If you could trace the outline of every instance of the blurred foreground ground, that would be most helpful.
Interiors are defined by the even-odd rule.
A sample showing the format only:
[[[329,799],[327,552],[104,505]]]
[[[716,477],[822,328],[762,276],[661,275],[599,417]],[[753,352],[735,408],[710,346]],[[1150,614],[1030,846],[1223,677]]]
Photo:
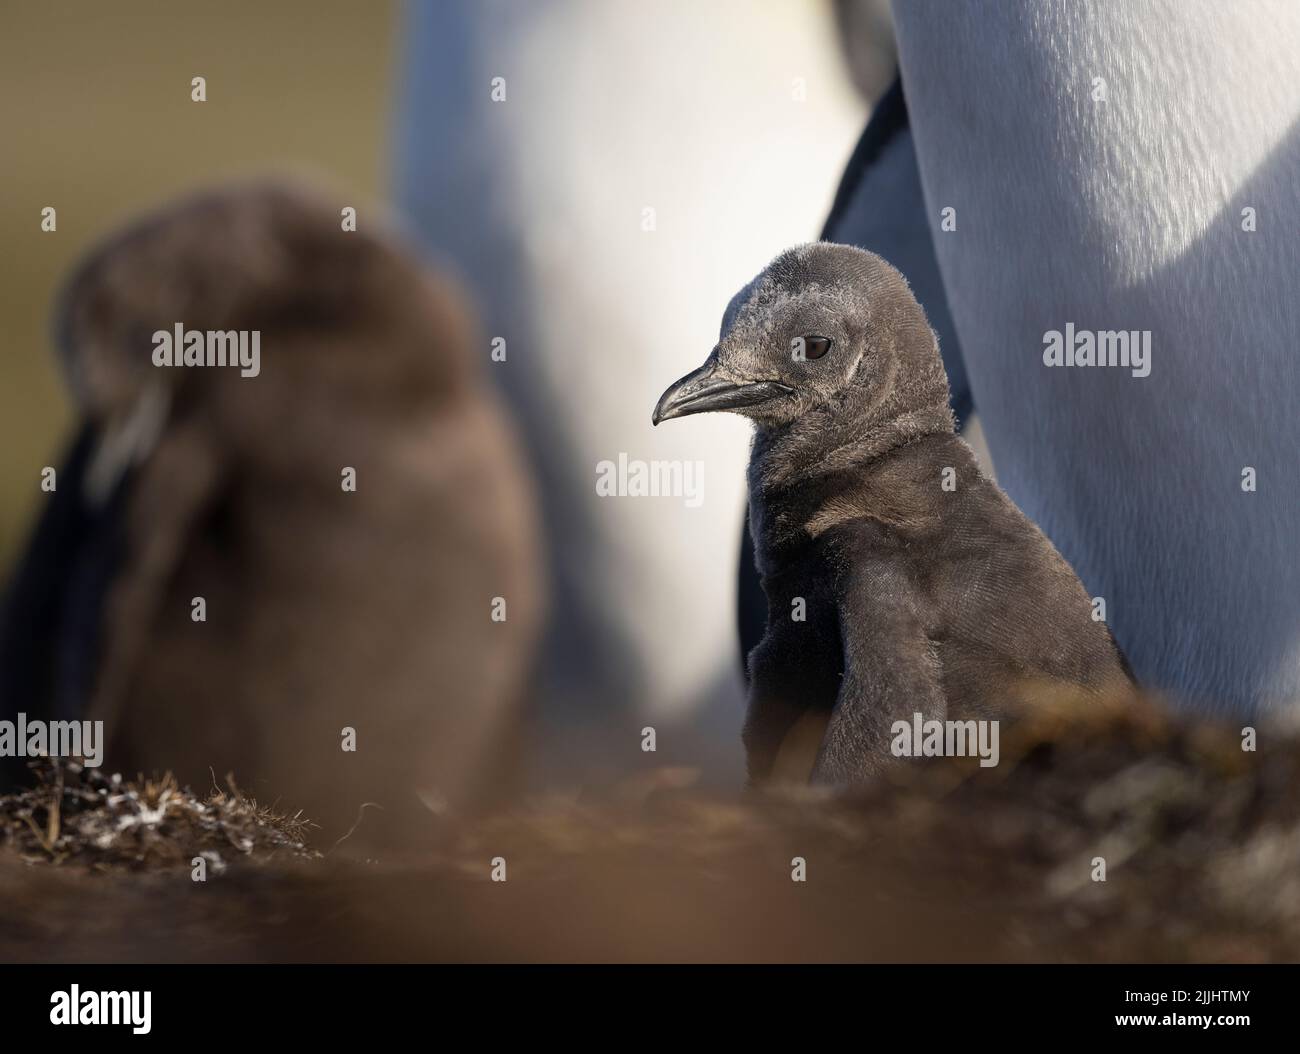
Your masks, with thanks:
[[[897,780],[849,799],[802,791],[723,797],[690,789],[688,772],[660,769],[596,796],[556,796],[483,821],[446,827],[437,849],[384,864],[302,852],[289,828],[223,794],[201,809],[174,791],[160,809],[160,784],[107,801],[74,777],[36,796],[0,800],[0,959],[26,961],[555,960],[780,961],[1272,961],[1300,959],[1300,742],[1261,733],[1258,753],[1242,752],[1240,729],[1173,723],[1157,709],[1043,713],[1002,736],[1002,764],[986,771],[952,760],[902,765]],[[223,863],[202,885],[190,881],[191,855],[215,848]],[[49,803],[61,794],[60,834],[51,840]],[[507,882],[490,881],[493,857],[506,858]],[[791,859],[807,860],[807,882],[791,882]],[[1107,859],[1107,881],[1091,880],[1096,856]]]

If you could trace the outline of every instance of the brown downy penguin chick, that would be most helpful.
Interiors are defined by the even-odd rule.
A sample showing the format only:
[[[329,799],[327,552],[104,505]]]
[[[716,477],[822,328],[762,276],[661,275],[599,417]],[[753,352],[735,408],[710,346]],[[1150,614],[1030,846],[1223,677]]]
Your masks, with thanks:
[[[344,231],[339,201],[278,181],[205,193],[138,222],[99,248],[70,283],[59,320],[62,351],[79,407],[96,435],[82,490],[92,504],[120,491],[120,557],[105,590],[86,717],[107,722],[107,766],[132,772],[169,769],[198,790],[232,773],[241,790],[317,820],[324,845],[350,830],[365,801],[386,811],[366,814],[358,836],[385,830],[384,841],[414,833],[405,823],[425,806],[468,806],[503,789],[514,769],[499,752],[517,727],[540,614],[540,585],[533,499],[511,434],[474,361],[479,342],[459,291],[370,221]]]
[[[954,434],[947,382],[935,337],[902,275],[876,255],[848,246],[817,242],[784,252],[731,301],[723,320],[720,341],[702,367],[673,384],[658,402],[653,421],[718,409],[742,413],[757,425],[749,472],[752,535],[768,608],[766,634],[750,655],[751,691],[744,737],[752,781],[769,777],[787,735],[821,715],[827,722],[812,774],[818,781],[847,785],[876,773],[890,760],[893,722],[1007,717],[1030,685],[1042,682],[1097,696],[1127,689],[1131,681],[1105,623],[1093,620],[1090,596],[1052,544],[980,470],[970,448]]]

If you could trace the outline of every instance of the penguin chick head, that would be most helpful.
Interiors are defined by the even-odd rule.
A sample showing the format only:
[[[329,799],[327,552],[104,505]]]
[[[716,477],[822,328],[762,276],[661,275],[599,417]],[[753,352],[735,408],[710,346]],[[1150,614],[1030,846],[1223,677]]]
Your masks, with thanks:
[[[394,405],[458,394],[473,366],[470,326],[459,292],[440,275],[429,274],[385,221],[371,218],[357,230],[346,230],[341,222],[342,194],[303,176],[280,176],[220,185],[164,206],[118,229],[87,255],[66,285],[56,309],[55,332],[61,363],[79,410],[98,422],[126,413],[146,391],[160,385],[192,397],[232,383],[246,400],[275,374],[290,388],[301,380]],[[172,333],[177,325],[198,332],[257,331],[268,369],[251,385],[234,370],[161,370],[153,360],[157,332]]]
[[[868,425],[919,411],[947,410],[948,386],[934,335],[902,275],[879,256],[851,246],[813,242],[783,252],[733,298],[724,314],[719,341],[702,366],[667,388],[653,412],[652,423],[706,411],[732,411],[750,418],[761,429],[780,429],[810,415],[848,419]]]

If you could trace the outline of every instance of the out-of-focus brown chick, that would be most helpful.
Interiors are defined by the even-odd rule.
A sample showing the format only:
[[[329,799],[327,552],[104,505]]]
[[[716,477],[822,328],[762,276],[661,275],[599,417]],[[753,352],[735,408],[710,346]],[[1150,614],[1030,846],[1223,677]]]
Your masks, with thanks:
[[[232,772],[242,790],[309,814],[328,834],[348,831],[363,801],[381,804],[392,821],[421,799],[460,806],[501,792],[515,767],[500,748],[515,737],[541,609],[534,504],[513,438],[474,361],[480,343],[461,293],[363,215],[355,232],[342,229],[342,202],[286,182],[225,188],[187,200],[134,224],[96,251],[70,284],[59,318],[62,352],[81,411],[98,433],[83,485],[90,501],[126,471],[121,513],[122,556],[104,596],[87,716],[108,722],[108,765],[128,771],[169,769],[196,787]],[[260,370],[253,377],[232,366],[156,366],[153,333],[184,329],[260,332]],[[205,600],[207,621],[194,621],[194,597]],[[366,817],[362,830],[386,827],[379,815]],[[345,751],[346,729],[355,730],[355,751]],[[355,469],[355,492],[344,488],[347,469]]]

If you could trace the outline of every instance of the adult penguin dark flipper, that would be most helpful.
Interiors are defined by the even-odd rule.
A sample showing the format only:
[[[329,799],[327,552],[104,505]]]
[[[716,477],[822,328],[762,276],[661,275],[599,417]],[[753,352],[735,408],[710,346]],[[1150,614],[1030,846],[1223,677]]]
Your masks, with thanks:
[[[0,720],[15,721],[19,712],[34,720],[78,720],[93,685],[100,638],[100,617],[105,597],[121,559],[121,506],[129,482],[124,476],[103,500],[92,501],[86,492],[86,477],[99,443],[99,428],[90,422],[83,425],[54,474],[54,488],[8,580],[0,608]],[[25,782],[27,759],[0,756],[0,793]]]

